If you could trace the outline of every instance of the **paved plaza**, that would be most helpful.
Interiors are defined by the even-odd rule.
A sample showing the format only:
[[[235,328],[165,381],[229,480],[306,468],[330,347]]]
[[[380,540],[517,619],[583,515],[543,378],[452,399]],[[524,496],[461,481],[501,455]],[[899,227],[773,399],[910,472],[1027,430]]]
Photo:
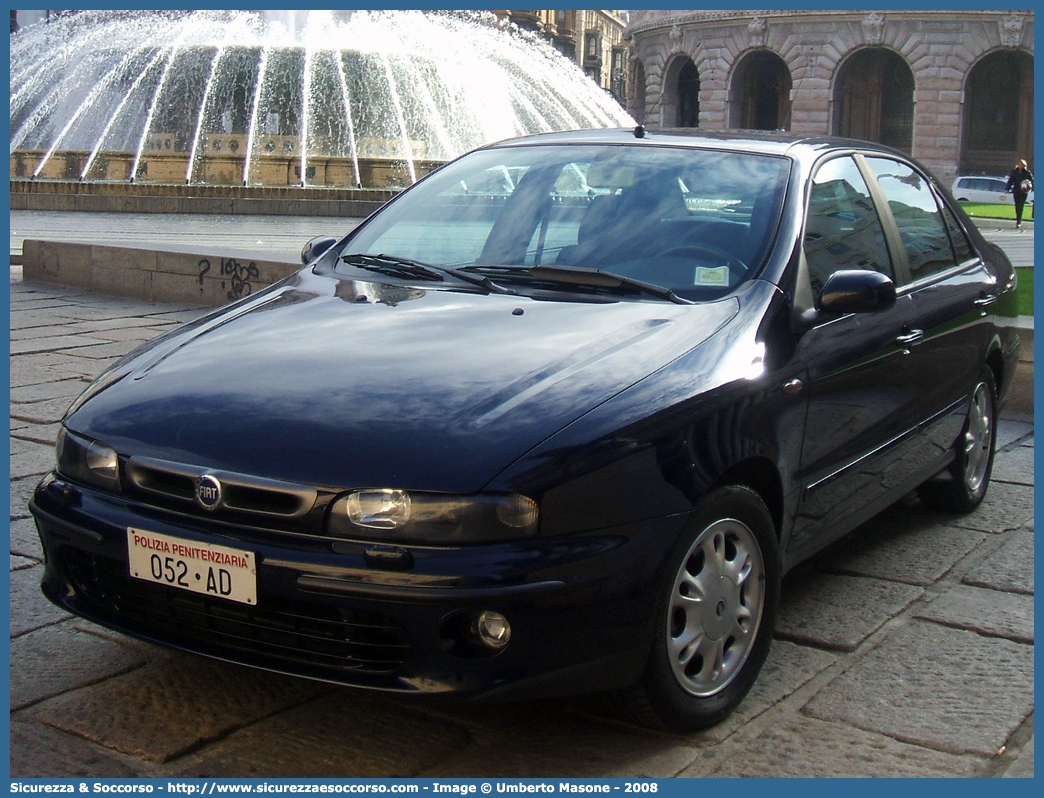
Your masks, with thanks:
[[[20,262],[23,239],[40,239],[143,248],[210,249],[217,244],[224,248],[257,252],[258,257],[283,259],[296,263],[304,242],[317,235],[341,236],[351,230],[361,219],[340,217],[195,214],[120,213],[87,213],[68,211],[10,211],[10,249],[13,262]],[[1003,248],[1016,267],[1033,266],[1034,225],[1027,222],[1025,232],[1014,229],[1013,223],[999,220],[979,220],[978,225],[987,239]]]
[[[659,734],[627,725],[600,696],[511,704],[465,704],[406,700],[264,673],[145,645],[69,616],[46,601],[39,592],[42,551],[26,507],[32,488],[53,463],[53,440],[64,409],[95,375],[134,346],[201,314],[201,309],[102,297],[50,285],[24,283],[18,266],[11,269],[11,776],[56,776],[243,777],[666,776],[1031,776],[1033,772],[1033,425],[1030,417],[1006,417],[1001,424],[993,485],[982,508],[967,517],[929,515],[914,501],[898,505],[785,580],[779,632],[760,680],[734,717],[709,731],[688,735]]]
[[[360,219],[313,216],[276,216],[254,215],[128,213],[90,213],[67,211],[10,211],[10,243],[12,262],[20,262],[23,239],[41,239],[138,248],[208,250],[218,243],[223,248],[256,252],[264,257],[298,264],[302,247],[308,239],[320,235],[344,236]]]

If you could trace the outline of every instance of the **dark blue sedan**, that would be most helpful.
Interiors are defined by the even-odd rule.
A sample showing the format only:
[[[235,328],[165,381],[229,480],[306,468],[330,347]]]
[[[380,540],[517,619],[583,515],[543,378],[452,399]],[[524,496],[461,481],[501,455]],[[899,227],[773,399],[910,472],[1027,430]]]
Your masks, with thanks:
[[[309,241],[303,269],[289,279],[150,343],[103,374],[68,410],[58,439],[58,468],[38,486],[31,505],[48,555],[43,590],[52,601],[92,621],[157,643],[277,671],[387,691],[509,698],[613,690],[639,721],[682,731],[724,719],[750,689],[770,649],[783,573],[913,490],[933,509],[968,513],[982,501],[990,480],[998,409],[1012,380],[1020,339],[1000,317],[1015,315],[1015,274],[1003,254],[985,241],[944,188],[906,155],[862,142],[779,135],[702,135],[638,130],[548,134],[493,145],[446,165],[385,206],[345,238]]]

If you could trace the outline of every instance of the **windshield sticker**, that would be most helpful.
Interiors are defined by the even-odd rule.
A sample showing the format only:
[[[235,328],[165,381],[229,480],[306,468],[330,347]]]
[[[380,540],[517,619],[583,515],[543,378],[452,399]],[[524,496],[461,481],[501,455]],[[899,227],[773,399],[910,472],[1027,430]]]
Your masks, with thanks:
[[[714,268],[702,267],[697,267],[695,278],[695,285],[704,286],[727,287],[729,284],[729,271],[727,266],[723,266]]]

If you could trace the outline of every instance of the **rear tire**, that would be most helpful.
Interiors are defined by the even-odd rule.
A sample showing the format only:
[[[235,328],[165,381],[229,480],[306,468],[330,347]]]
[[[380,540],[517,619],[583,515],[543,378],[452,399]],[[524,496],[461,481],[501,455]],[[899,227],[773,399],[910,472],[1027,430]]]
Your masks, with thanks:
[[[737,707],[752,686],[768,654],[778,612],[781,569],[776,529],[769,512],[759,495],[744,486],[726,486],[710,492],[698,506],[673,553],[659,587],[659,601],[651,653],[641,682],[620,695],[622,705],[641,724],[685,733],[719,723]]]
[[[948,469],[951,479],[930,480],[917,490],[923,504],[933,511],[966,514],[977,508],[986,495],[994,462],[996,439],[996,389],[992,371],[986,367],[974,388],[967,416],[962,431],[954,445],[956,458]]]

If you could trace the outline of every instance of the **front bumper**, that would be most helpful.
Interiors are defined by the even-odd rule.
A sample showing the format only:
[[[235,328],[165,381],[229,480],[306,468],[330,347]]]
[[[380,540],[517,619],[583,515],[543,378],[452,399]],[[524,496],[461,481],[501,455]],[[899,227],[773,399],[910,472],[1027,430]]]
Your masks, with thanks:
[[[173,513],[76,486],[50,474],[37,488],[31,504],[47,557],[42,589],[51,601],[84,618],[137,637],[176,648],[279,672],[387,691],[530,697],[596,691],[625,686],[639,679],[650,651],[656,592],[668,554],[686,520],[682,515],[576,535],[446,548],[412,546],[389,557],[385,546],[221,525],[210,519]],[[257,607],[138,580],[128,575],[127,528],[254,551],[257,564]],[[502,613],[511,623],[511,642],[499,653],[483,650],[467,638],[468,620],[485,609]]]

